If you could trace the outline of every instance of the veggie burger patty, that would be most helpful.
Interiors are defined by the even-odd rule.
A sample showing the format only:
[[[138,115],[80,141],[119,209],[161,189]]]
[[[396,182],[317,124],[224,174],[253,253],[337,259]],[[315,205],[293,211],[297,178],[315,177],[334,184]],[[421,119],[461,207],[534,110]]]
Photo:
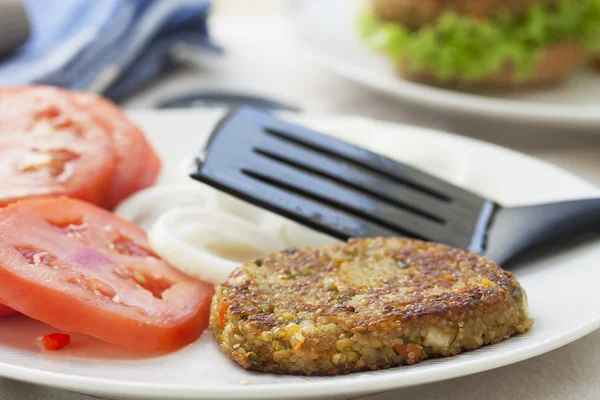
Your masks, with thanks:
[[[338,243],[322,249],[285,250],[239,267],[217,291],[213,299],[210,324],[215,338],[226,355],[247,370],[286,374],[331,375],[386,368],[416,363],[427,358],[452,355],[500,341],[527,330],[532,323],[527,314],[526,294],[514,276],[481,255],[439,244],[396,238],[376,238],[372,239],[352,239],[347,243]]]
[[[369,47],[387,53],[399,74],[410,79],[440,84],[474,84],[491,86],[540,85],[557,83],[590,60],[595,55],[600,54],[600,0],[374,0],[370,0],[370,8],[359,16],[358,25],[364,39]]]

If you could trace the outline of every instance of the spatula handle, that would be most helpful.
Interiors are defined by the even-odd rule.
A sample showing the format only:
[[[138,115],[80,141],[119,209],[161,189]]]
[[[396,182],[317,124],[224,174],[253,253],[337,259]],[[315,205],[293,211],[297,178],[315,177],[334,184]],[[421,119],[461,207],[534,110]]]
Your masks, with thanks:
[[[587,199],[520,207],[500,209],[489,231],[488,243],[485,255],[499,263],[503,263],[518,253],[539,243],[558,239],[571,237],[582,233],[600,230],[600,198]]]

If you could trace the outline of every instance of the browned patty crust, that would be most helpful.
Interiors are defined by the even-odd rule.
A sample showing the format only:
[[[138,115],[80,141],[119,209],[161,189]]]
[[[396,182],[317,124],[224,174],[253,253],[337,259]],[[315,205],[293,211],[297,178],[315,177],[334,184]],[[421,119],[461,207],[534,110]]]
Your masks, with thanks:
[[[514,276],[480,255],[439,244],[396,238],[374,238],[370,239],[353,239],[321,249],[286,250],[269,255],[265,260],[248,263],[235,270],[227,281],[217,289],[211,309],[211,326],[214,337],[226,355],[248,370],[285,374],[329,375],[379,369],[415,363],[430,357],[448,356],[500,341],[528,329],[532,322],[527,315],[526,295]]]
[[[398,22],[410,28],[416,29],[424,25],[434,23],[445,11],[450,11],[480,19],[492,18],[502,12],[507,12],[517,15],[523,14],[535,4],[557,4],[560,0],[370,0],[373,12],[380,20]]]

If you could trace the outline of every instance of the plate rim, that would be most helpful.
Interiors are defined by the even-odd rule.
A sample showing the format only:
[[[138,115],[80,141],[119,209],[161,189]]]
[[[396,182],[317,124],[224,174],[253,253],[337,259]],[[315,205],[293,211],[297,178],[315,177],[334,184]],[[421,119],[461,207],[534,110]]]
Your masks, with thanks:
[[[318,4],[323,4],[318,0],[302,0],[293,10],[291,14],[293,29],[300,48],[306,56],[318,65],[348,79],[389,94],[406,101],[412,102],[421,106],[442,111],[450,111],[457,114],[483,117],[497,120],[507,118],[517,118],[522,121],[543,125],[558,124],[564,126],[584,128],[598,128],[600,124],[600,105],[562,105],[546,103],[535,101],[515,101],[468,93],[427,85],[398,78],[391,84],[392,80],[378,78],[377,74],[370,74],[362,68],[326,52],[322,49],[313,45],[305,36],[302,21],[302,14],[305,10]],[[352,7],[360,1],[353,0]]]
[[[313,381],[251,384],[247,386],[226,384],[208,385],[149,383],[145,382],[125,381],[60,373],[29,367],[18,366],[0,361],[0,376],[34,384],[89,394],[138,398],[177,398],[181,399],[220,398],[281,398],[281,389],[303,396],[322,397],[340,395],[351,392],[351,395],[360,395],[445,380],[498,368],[537,356],[568,344],[600,328],[600,315],[575,325],[571,325],[552,341],[544,341],[529,345],[526,352],[514,350],[510,352],[498,352],[485,359],[478,359],[472,362],[460,364],[442,373],[428,374],[419,373],[408,382],[397,386],[397,374],[371,375],[367,378],[354,380],[325,378]],[[572,173],[554,165],[521,152],[473,138],[466,137],[440,130],[386,121],[370,120],[399,130],[404,129],[417,130],[431,135],[451,137],[455,141],[470,142],[480,146],[490,147],[497,151],[516,155],[544,165],[549,168],[568,175],[570,179],[577,180],[600,192],[600,188]],[[136,110],[128,113],[135,120],[151,115],[168,115],[175,119],[179,113],[194,114],[194,110],[173,110],[156,112],[155,110]],[[339,121],[355,117],[313,115],[304,116],[312,121]],[[410,373],[410,367],[403,367],[403,373]]]
[[[0,373],[2,377],[45,386],[78,392],[105,395],[130,396],[144,396],[143,398],[203,399],[214,398],[246,398],[256,396],[267,399],[281,399],[281,389],[293,392],[297,395],[322,397],[338,395],[351,392],[352,396],[397,389],[446,380],[481,372],[487,371],[523,361],[559,348],[585,336],[600,328],[600,315],[597,320],[582,324],[561,335],[561,339],[550,342],[541,342],[529,347],[530,351],[525,353],[502,353],[493,357],[493,361],[483,360],[463,364],[448,371],[443,378],[432,374],[418,376],[407,385],[395,386],[396,379],[394,375],[371,376],[367,379],[352,380],[310,381],[280,384],[269,383],[252,386],[228,386],[224,389],[222,385],[201,386],[201,396],[198,392],[199,386],[187,384],[157,384],[138,382],[121,382],[108,379],[65,374],[6,364],[0,361]],[[110,384],[110,390],[102,386]],[[404,366],[407,370],[411,366]],[[484,364],[483,369],[479,364]]]

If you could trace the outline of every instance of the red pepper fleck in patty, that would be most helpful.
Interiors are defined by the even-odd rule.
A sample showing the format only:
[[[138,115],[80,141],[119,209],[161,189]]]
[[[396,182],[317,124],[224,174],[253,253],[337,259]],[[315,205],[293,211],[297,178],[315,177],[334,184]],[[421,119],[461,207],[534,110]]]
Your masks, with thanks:
[[[43,337],[42,340],[45,349],[51,351],[56,351],[61,349],[65,347],[70,344],[71,339],[68,334],[60,333],[53,333]]]

